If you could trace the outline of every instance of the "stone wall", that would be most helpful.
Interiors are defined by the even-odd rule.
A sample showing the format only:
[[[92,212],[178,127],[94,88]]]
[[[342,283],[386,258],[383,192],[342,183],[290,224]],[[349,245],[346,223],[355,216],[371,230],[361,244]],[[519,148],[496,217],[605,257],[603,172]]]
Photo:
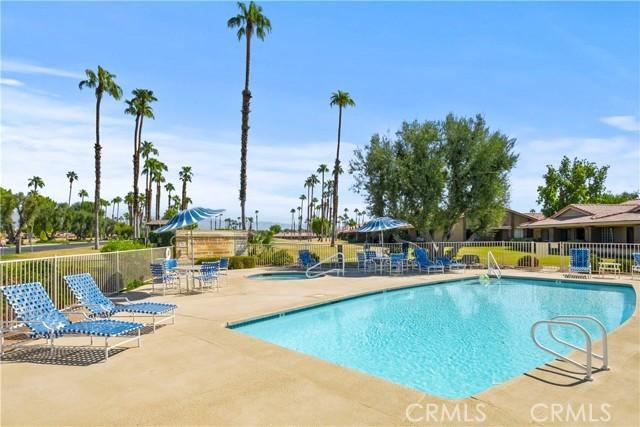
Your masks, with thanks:
[[[202,257],[213,256],[228,256],[241,255],[246,251],[248,234],[243,231],[217,230],[178,230],[176,233],[176,258],[181,259],[191,259],[192,256],[191,251],[193,246],[194,256],[195,259]],[[193,241],[190,239],[193,235]]]

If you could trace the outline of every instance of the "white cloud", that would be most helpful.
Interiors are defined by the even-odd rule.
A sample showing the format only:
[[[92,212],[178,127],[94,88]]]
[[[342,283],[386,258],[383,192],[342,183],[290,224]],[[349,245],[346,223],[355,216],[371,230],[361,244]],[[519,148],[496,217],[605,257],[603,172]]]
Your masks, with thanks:
[[[16,60],[6,59],[3,58],[1,65],[2,72],[9,72],[25,74],[36,74],[53,76],[77,79],[83,78],[83,74],[81,73],[69,71],[61,69],[36,65]]]
[[[15,87],[19,87],[24,86],[24,83],[20,81],[14,79],[6,78],[1,78],[0,76],[0,85]]]
[[[637,117],[630,115],[625,115],[621,116],[613,116],[603,117],[599,120],[604,123],[614,127],[621,130],[628,131],[640,131],[640,121]]]

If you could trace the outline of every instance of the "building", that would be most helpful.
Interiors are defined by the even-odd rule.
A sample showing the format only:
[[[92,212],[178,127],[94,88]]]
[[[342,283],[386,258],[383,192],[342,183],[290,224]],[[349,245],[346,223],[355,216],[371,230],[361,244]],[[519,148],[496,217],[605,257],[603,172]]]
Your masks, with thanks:
[[[640,243],[640,200],[634,200],[616,204],[573,204],[569,205],[547,218],[521,224],[520,227],[535,240],[554,242],[572,241],[598,243]]]
[[[494,239],[498,241],[507,241],[515,239],[534,239],[534,234],[533,229],[526,228],[525,225],[539,221],[545,218],[542,213],[530,212],[525,213],[506,208],[502,225],[493,229],[494,235]]]

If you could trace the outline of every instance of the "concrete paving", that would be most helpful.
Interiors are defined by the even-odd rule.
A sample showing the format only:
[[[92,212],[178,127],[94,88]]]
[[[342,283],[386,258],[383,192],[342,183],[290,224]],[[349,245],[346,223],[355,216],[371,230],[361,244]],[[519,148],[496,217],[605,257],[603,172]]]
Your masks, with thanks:
[[[245,278],[262,270],[230,271],[229,282],[218,292],[190,295],[169,295],[151,299],[177,303],[179,307],[176,323],[144,336],[142,348],[132,348],[113,354],[106,363],[99,361],[99,352],[67,348],[58,350],[52,358],[47,352],[8,353],[0,367],[0,422],[1,426],[32,425],[46,426],[225,425],[478,425],[486,426],[573,425],[639,426],[640,339],[637,309],[632,318],[610,335],[610,371],[597,373],[593,382],[579,382],[581,375],[564,363],[554,362],[469,398],[456,400],[445,400],[309,356],[267,343],[226,328],[227,323],[375,290],[477,275],[478,271],[404,277],[324,278],[296,281],[257,281]],[[73,345],[89,343],[87,338],[63,338],[57,344]],[[559,273],[536,276],[561,278]],[[509,270],[512,275],[536,275]],[[615,283],[632,283],[623,278]]]

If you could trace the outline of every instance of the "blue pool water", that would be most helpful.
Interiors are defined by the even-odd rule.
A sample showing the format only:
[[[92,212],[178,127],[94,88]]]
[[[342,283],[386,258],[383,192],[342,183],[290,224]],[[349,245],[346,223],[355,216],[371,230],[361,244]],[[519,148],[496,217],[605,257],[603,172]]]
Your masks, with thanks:
[[[634,314],[636,296],[631,287],[525,279],[504,279],[485,284],[475,279],[408,288],[355,298],[235,326],[236,330],[272,343],[445,398],[460,398],[473,395],[551,361],[553,357],[537,348],[529,336],[533,322],[562,314],[591,315],[603,322],[610,332]],[[540,328],[540,342],[564,353],[571,351],[548,339],[546,328]],[[583,346],[582,337],[571,331],[557,330],[557,336]],[[595,338],[600,336],[598,329],[587,323],[581,323]]]

